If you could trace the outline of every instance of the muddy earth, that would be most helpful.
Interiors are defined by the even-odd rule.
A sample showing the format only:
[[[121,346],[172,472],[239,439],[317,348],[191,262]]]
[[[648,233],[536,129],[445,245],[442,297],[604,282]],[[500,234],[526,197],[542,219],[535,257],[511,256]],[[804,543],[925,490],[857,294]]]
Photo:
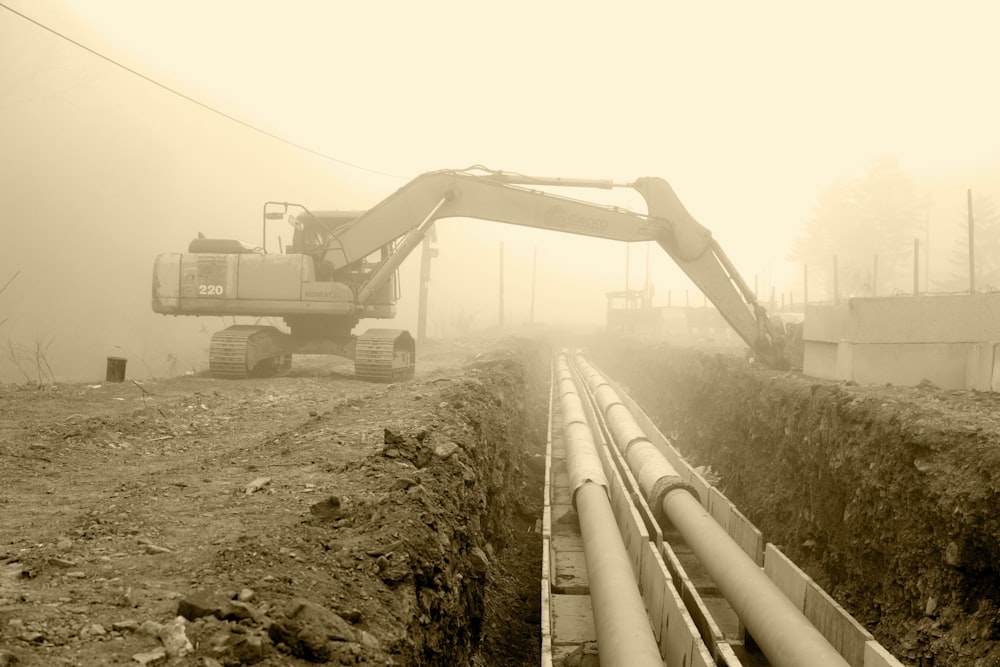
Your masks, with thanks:
[[[389,665],[538,665],[540,515],[548,373],[546,351],[511,340],[424,346],[415,380],[380,386],[353,380],[349,364],[318,358],[284,378],[227,381],[195,376],[153,381],[44,386],[0,385],[0,665],[299,665],[323,663]]]

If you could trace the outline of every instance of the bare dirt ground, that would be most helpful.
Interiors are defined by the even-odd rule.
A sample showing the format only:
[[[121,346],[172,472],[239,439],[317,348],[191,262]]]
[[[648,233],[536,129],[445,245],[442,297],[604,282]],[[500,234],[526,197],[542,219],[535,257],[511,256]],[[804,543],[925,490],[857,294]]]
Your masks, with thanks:
[[[529,413],[532,383],[513,348],[492,342],[426,346],[414,381],[379,386],[352,379],[348,362],[315,361],[285,378],[227,381],[195,376],[153,381],[32,387],[0,384],[0,665],[295,665],[321,661],[339,664],[537,664],[537,577],[540,488],[532,448],[544,451],[544,430]]]

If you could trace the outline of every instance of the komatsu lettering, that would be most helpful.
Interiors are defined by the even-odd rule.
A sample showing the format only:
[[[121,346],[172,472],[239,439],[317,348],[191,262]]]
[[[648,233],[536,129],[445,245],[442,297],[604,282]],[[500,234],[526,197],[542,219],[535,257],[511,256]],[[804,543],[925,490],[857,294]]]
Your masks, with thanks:
[[[568,213],[560,206],[556,206],[549,209],[545,216],[547,225],[565,228],[570,227],[588,229],[601,231],[607,229],[608,223],[605,219],[574,213]]]

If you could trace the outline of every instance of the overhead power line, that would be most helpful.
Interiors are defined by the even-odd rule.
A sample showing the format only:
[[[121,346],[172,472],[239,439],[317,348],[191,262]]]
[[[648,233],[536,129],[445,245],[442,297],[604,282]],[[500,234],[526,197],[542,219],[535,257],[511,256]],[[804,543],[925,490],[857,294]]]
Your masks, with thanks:
[[[397,175],[370,168],[334,157],[290,140],[242,120],[158,81],[101,53],[70,37],[16,10],[0,1],[0,7],[50,33],[135,76],[224,118],[270,138],[321,158],[349,167],[371,173],[397,179],[403,179]]]

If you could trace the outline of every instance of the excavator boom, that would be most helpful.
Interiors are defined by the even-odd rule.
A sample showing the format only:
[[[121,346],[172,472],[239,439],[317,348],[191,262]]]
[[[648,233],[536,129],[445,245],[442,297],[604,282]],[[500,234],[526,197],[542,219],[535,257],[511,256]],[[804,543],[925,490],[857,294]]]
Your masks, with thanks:
[[[339,247],[327,255],[331,263],[354,261],[359,255],[414,229],[414,223],[425,225],[439,218],[458,217],[484,219],[619,241],[656,241],[714,304],[727,321],[769,367],[786,366],[763,307],[708,230],[694,219],[665,180],[653,177],[640,178],[630,184],[602,180],[528,177],[500,172],[477,175],[467,172],[439,171],[425,174],[406,184],[394,194],[338,231]],[[648,213],[644,215],[616,207],[608,207],[529,189],[528,185],[610,189],[627,187],[635,190],[647,201]],[[405,241],[414,248],[419,237]]]

